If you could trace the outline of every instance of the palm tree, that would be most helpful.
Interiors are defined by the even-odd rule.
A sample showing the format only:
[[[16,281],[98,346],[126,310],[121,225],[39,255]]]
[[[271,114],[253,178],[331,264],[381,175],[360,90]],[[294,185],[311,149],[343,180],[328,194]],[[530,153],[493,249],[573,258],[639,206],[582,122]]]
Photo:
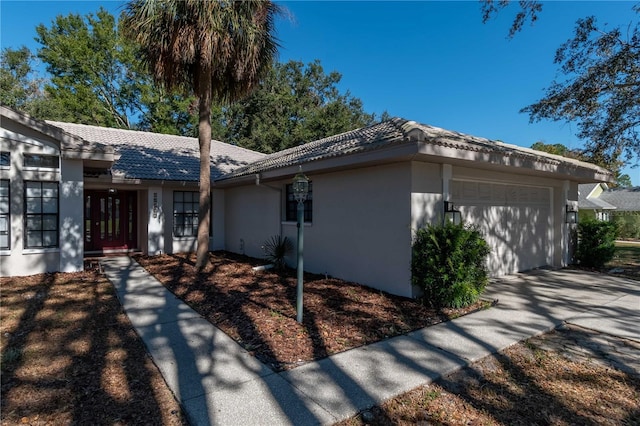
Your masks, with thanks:
[[[132,0],[125,6],[121,26],[126,34],[140,45],[142,60],[156,81],[169,89],[178,89],[198,97],[199,113],[200,181],[198,242],[196,267],[201,271],[207,260],[209,242],[210,196],[211,105],[214,99],[221,103],[230,103],[247,95],[256,85],[272,64],[279,46],[275,34],[275,18],[281,9],[271,1],[253,0]]]

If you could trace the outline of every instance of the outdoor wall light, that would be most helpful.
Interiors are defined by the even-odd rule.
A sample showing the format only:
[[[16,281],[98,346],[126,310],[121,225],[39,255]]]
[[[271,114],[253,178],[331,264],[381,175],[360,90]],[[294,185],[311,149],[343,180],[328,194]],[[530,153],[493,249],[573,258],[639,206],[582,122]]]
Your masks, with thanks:
[[[450,222],[455,225],[459,225],[462,221],[461,216],[461,212],[458,210],[456,210],[453,203],[445,200],[444,205],[444,217],[445,223]]]
[[[301,324],[303,320],[303,249],[304,215],[304,202],[307,198],[309,187],[309,180],[302,172],[302,168],[300,165],[300,171],[295,176],[293,180],[293,193],[294,197],[297,202],[297,225],[298,229],[297,236],[297,298],[296,302],[297,320]]]
[[[567,204],[566,207],[566,223],[570,224],[574,224],[578,222],[578,212],[577,208],[573,205],[571,204]]]

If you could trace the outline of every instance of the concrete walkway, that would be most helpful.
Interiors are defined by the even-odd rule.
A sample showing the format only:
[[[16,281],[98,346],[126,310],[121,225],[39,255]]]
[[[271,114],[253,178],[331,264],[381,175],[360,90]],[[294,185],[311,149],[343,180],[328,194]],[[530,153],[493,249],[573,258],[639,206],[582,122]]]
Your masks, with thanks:
[[[250,425],[254,424],[303,425],[331,424],[394,396],[436,379],[524,339],[547,331],[567,322],[640,342],[640,286],[638,282],[610,276],[569,270],[536,272],[512,276],[492,282],[485,296],[500,301],[493,308],[364,347],[358,348],[284,372],[276,373],[255,359],[224,333],[202,318],[167,290],[128,256],[102,259],[104,272],[113,284],[128,316],[193,425]]]

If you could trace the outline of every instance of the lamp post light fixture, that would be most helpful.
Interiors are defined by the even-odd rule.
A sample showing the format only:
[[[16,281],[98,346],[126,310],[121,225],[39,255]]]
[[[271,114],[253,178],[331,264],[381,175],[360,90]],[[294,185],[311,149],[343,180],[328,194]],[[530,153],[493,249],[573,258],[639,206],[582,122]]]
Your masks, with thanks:
[[[296,303],[297,317],[297,322],[302,323],[303,319],[303,249],[304,227],[304,203],[307,197],[309,188],[309,179],[302,173],[301,166],[299,173],[294,177],[293,184],[293,193],[294,197],[297,202],[297,281],[297,299]]]

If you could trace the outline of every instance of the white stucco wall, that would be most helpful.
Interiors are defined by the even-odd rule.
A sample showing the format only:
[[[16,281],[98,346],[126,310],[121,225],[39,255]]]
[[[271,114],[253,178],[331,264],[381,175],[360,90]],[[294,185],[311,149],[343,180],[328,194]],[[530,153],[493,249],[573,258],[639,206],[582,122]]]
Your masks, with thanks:
[[[150,255],[157,255],[167,251],[165,245],[165,214],[167,206],[164,202],[163,187],[155,187],[153,186],[148,188],[147,207],[147,233],[147,239],[146,243],[147,247],[147,253]],[[141,214],[145,213],[141,211]]]
[[[428,224],[434,224],[442,220],[443,216],[443,196],[442,171],[443,165],[439,164],[422,162],[411,162],[411,228],[413,232],[423,227]]]
[[[308,176],[313,183],[313,222],[304,226],[304,269],[309,272],[324,274],[356,282],[396,294],[412,297],[413,293],[410,282],[411,227],[410,194],[411,170],[409,162]],[[227,189],[225,193],[225,249],[231,251],[257,257],[264,256],[261,247],[266,239],[281,233],[293,242],[294,250],[287,263],[295,267],[296,257],[297,223],[283,221],[285,186],[290,180],[265,184]]]
[[[224,202],[225,250],[260,258],[264,256],[262,248],[263,243],[271,237],[280,234],[281,210],[281,196],[280,185],[264,184],[260,186],[250,185],[225,190]]]
[[[83,165],[81,160],[73,160],[61,159],[61,179],[59,189],[59,204],[60,254],[60,261],[59,272],[75,272],[83,270],[84,247],[83,200]]]
[[[405,162],[313,176],[313,223],[305,228],[305,270],[337,277],[403,296],[412,297],[413,293],[410,280],[411,228],[410,194],[411,176],[410,164]],[[282,233],[296,242],[296,225],[285,225]]]
[[[10,227],[10,249],[0,251],[0,276],[22,276],[55,271],[59,270],[61,265],[60,248],[24,249],[24,223],[23,219],[24,205],[24,182],[30,180],[37,181],[60,182],[62,178],[60,169],[40,169],[23,167],[23,156],[25,152],[35,154],[60,155],[59,142],[14,122],[10,120],[3,120],[0,138],[0,150],[11,152],[10,168],[0,170],[0,178],[10,180]],[[78,210],[82,215],[82,202],[80,197],[80,205],[71,204],[65,207],[65,213],[70,209]],[[65,267],[72,269],[78,263],[76,258],[67,265],[65,259]],[[60,231],[65,220],[64,219],[60,210],[59,223]],[[76,173],[70,169],[69,177],[74,180]],[[60,203],[62,201],[62,186],[59,186]],[[61,230],[59,240],[61,245],[64,237]],[[75,223],[75,214],[71,219],[71,223]],[[72,169],[76,166],[69,164]]]

